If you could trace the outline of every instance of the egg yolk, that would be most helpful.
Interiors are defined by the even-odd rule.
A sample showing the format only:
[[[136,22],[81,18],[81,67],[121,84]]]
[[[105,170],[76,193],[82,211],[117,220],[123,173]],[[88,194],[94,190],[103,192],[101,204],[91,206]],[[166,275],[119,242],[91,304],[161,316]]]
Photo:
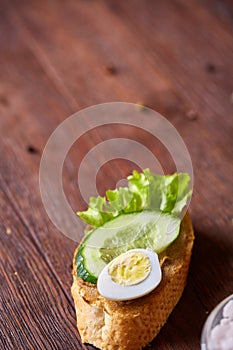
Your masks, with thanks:
[[[150,260],[148,256],[140,252],[126,252],[113,260],[109,265],[108,269],[108,273],[113,281],[118,284],[128,286],[137,284],[145,280],[150,273],[151,269],[151,265]]]

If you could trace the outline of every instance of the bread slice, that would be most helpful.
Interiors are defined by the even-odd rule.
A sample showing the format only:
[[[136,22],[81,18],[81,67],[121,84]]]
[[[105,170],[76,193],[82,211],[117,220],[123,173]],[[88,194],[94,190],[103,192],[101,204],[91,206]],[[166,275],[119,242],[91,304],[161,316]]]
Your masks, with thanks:
[[[191,219],[187,213],[182,221],[180,233],[177,239],[163,252],[159,256],[162,272],[162,280],[158,287],[149,294],[140,298],[130,301],[110,301],[99,295],[95,284],[88,283],[77,277],[76,273],[75,260],[73,262],[73,283],[71,291],[74,301],[76,312],[78,329],[83,343],[89,343],[103,350],[140,350],[155,338],[180,298],[186,283],[194,237]]]

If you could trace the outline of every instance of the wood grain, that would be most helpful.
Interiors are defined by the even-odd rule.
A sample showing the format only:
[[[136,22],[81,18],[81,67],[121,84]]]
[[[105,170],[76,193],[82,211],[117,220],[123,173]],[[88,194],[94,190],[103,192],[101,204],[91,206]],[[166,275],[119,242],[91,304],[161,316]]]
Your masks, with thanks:
[[[38,173],[41,154],[49,136],[60,122],[77,110],[100,102],[119,101],[142,102],[160,112],[177,128],[186,143],[192,158],[195,175],[195,189],[190,210],[196,231],[196,239],[187,287],[181,300],[159,335],[151,344],[151,349],[199,349],[200,333],[208,312],[222,299],[233,291],[232,184],[233,163],[232,158],[233,113],[232,92],[233,59],[232,38],[233,30],[231,18],[232,6],[231,1],[184,1],[178,0],[158,2],[134,0],[130,2],[120,1],[39,1],[1,1],[0,22],[0,117],[1,133],[0,149],[1,219],[0,277],[1,287],[0,320],[0,349],[93,349],[81,344],[75,324],[75,314],[70,294],[72,257],[76,244],[58,232],[49,220],[41,202],[38,183]],[[77,169],[86,152],[101,141],[115,137],[127,137],[146,145],[158,158],[167,172],[173,171],[173,164],[164,151],[164,147],[143,132],[132,128],[107,126],[92,131],[80,139],[71,150],[66,160],[64,170],[64,186],[68,198],[74,210],[85,207],[77,188],[76,177]],[[118,180],[128,175],[135,165],[122,160],[115,160],[104,165],[98,175],[98,189],[102,193],[109,187],[113,188]]]

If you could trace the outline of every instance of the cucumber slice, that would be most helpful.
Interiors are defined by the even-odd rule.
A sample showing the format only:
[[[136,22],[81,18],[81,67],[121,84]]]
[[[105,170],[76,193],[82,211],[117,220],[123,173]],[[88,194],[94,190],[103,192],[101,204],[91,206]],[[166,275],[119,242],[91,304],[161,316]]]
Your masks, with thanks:
[[[140,248],[152,248],[157,254],[162,251],[176,239],[179,233],[181,220],[177,217],[158,211],[145,211],[141,212],[120,215],[112,220],[105,223],[104,225],[93,230],[86,236],[80,247],[76,256],[77,276],[88,282],[96,283],[99,275],[103,268],[113,259],[119,255],[131,249]]]

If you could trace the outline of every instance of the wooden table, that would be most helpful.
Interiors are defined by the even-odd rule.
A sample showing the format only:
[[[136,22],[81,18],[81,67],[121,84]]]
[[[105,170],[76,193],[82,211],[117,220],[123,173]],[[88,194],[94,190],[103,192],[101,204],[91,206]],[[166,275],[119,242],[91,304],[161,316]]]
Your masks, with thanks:
[[[199,349],[201,330],[207,315],[218,302],[233,292],[232,183],[233,168],[232,164],[233,50],[232,1],[228,0],[124,1],[45,1],[1,1],[0,22],[0,86],[1,140],[1,209],[0,284],[1,288],[0,317],[0,348],[5,350],[16,349],[92,349],[90,345],[82,346],[76,327],[74,307],[70,292],[72,255],[77,243],[60,234],[48,218],[41,201],[38,182],[38,173],[41,155],[48,138],[59,123],[73,113],[85,107],[104,102],[117,101],[140,102],[162,113],[177,129],[183,138],[191,155],[195,177],[195,187],[190,210],[195,229],[196,238],[187,286],[181,299],[165,326],[149,348],[156,349]],[[94,130],[88,137],[84,135],[79,146],[79,152],[71,152],[65,165],[64,182],[68,197],[74,210],[83,206],[76,184],[77,168],[86,152],[101,141],[116,136],[111,127],[103,130]],[[98,175],[98,188],[101,193],[131,172],[135,164],[119,159],[104,165]],[[147,137],[138,130],[121,130],[123,135],[139,141],[149,147],[151,143]],[[159,159],[163,159],[163,148],[150,146]],[[167,171],[171,170],[168,163]]]

